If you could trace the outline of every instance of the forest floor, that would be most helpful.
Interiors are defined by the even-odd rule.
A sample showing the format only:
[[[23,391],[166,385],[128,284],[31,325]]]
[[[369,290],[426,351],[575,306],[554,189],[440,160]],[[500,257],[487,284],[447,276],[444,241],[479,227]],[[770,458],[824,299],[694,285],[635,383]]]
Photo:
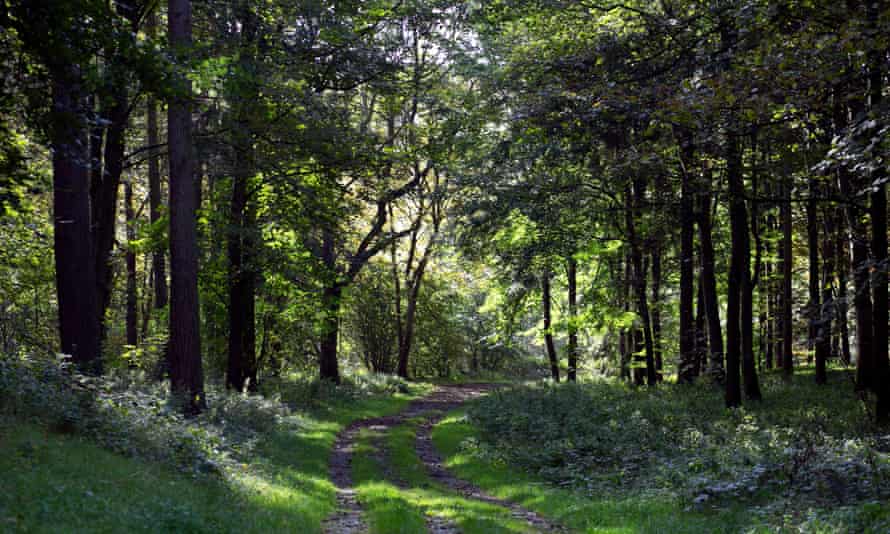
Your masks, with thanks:
[[[726,411],[719,389],[706,384],[633,388],[613,380],[594,380],[579,384],[408,384],[391,377],[358,375],[337,388],[295,377],[268,384],[266,396],[230,394],[217,387],[209,389],[210,410],[197,418],[184,419],[168,406],[163,385],[107,377],[70,387],[72,377],[49,364],[0,362],[0,532],[324,532],[417,533],[546,532],[645,533],[890,532],[890,433],[869,423],[870,413],[852,391],[849,370],[832,370],[828,387],[815,385],[811,372],[802,368],[790,383],[771,373],[763,374],[764,401]]]
[[[470,482],[456,478],[446,470],[431,438],[432,428],[451,410],[494,389],[494,384],[452,384],[439,386],[431,394],[413,401],[397,415],[359,420],[353,423],[338,435],[330,463],[330,477],[338,489],[338,511],[325,521],[325,532],[333,533],[426,531],[436,533],[511,531],[561,531],[562,527],[517,503],[491,496]]]

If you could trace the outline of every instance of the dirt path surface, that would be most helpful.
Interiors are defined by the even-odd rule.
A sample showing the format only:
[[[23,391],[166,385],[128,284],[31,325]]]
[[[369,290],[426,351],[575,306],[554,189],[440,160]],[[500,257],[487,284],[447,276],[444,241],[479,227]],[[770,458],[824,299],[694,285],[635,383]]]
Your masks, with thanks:
[[[397,415],[366,419],[352,423],[337,436],[330,462],[329,474],[337,489],[338,510],[324,521],[323,528],[326,533],[364,533],[369,529],[363,520],[361,506],[357,499],[351,475],[351,461],[358,435],[363,428],[382,433],[411,419],[423,415],[428,416],[420,426],[416,442],[416,452],[434,480],[456,491],[466,498],[473,499],[505,507],[510,510],[515,518],[525,521],[536,530],[547,532],[563,530],[537,514],[516,504],[487,495],[478,488],[449,474],[444,468],[440,457],[432,444],[430,436],[432,428],[449,411],[458,407],[463,403],[495,389],[497,385],[487,384],[462,384],[441,386],[428,396],[413,401]],[[461,532],[452,522],[439,517],[426,516],[427,527],[430,532],[436,534],[451,534]],[[383,450],[379,458],[388,474],[392,473]],[[409,489],[404,482],[393,477],[389,480],[402,489]]]

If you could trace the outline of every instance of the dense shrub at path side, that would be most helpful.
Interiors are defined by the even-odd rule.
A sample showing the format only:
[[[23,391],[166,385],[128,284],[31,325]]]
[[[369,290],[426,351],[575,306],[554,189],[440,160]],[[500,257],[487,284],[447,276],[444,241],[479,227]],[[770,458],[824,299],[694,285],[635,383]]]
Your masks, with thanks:
[[[724,409],[720,391],[705,385],[631,389],[624,385],[605,381],[576,385],[541,385],[496,393],[476,403],[468,412],[469,420],[480,429],[481,442],[465,444],[478,454],[522,468],[558,485],[601,494],[661,493],[680,498],[693,508],[745,503],[765,505],[757,509],[769,516],[800,507],[845,507],[885,501],[890,494],[890,437],[868,424],[868,415],[851,391],[847,375],[839,371],[831,377],[839,387],[812,385],[812,376],[799,376],[790,384],[784,384],[779,377],[768,376],[764,382],[765,401],[736,410]]]

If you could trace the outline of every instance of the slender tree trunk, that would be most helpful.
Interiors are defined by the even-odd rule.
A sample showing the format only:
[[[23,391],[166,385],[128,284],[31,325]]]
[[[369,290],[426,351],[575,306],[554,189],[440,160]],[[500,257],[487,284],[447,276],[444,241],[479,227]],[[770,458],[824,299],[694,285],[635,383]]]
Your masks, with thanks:
[[[52,85],[53,207],[55,265],[61,352],[72,356],[73,361],[82,372],[96,374],[103,372],[100,350],[100,314],[95,289],[95,262],[91,232],[89,154],[82,75],[78,65],[69,64],[54,68]]]
[[[809,300],[807,313],[809,318],[808,347],[815,354],[817,371],[816,379],[818,383],[820,379],[818,372],[819,364],[818,359],[822,358],[822,366],[824,367],[825,354],[818,354],[819,348],[818,338],[819,334],[819,328],[818,324],[821,319],[820,283],[818,215],[815,197],[818,193],[815,179],[811,177],[809,184],[809,198],[807,204],[807,226],[809,261]]]
[[[162,201],[160,161],[157,147],[160,143],[159,136],[157,108],[157,103],[154,97],[150,94],[147,98],[146,123],[148,144],[150,148],[148,159],[149,198],[150,220],[152,225],[157,224],[161,217],[161,205]],[[164,248],[156,247],[152,254],[152,269],[154,296],[154,308],[159,309],[166,307],[168,300],[167,280]],[[148,17],[147,28],[153,36],[157,22],[154,10]]]
[[[700,282],[704,295],[705,309],[707,317],[709,346],[710,352],[708,373],[716,383],[723,384],[725,377],[722,329],[719,312],[719,305],[716,280],[714,251],[712,239],[711,208],[711,197],[709,192],[705,191],[700,196],[699,221],[699,231],[701,250],[701,278]]]
[[[577,262],[574,257],[570,256],[567,261],[566,270],[567,270],[568,300],[569,320],[568,333],[567,356],[568,363],[567,378],[570,381],[575,382],[577,378],[577,368],[578,360],[577,356],[578,346],[577,321]]]
[[[694,289],[694,228],[693,173],[694,147],[691,133],[683,130],[680,143],[682,169],[681,176],[680,223],[680,288],[679,311],[679,346],[678,383],[691,383],[694,378],[693,370],[695,355],[695,330],[693,313]]]
[[[793,339],[792,322],[792,238],[792,215],[790,199],[791,189],[790,183],[785,183],[785,198],[780,207],[780,214],[782,230],[782,251],[783,255],[782,262],[783,273],[782,290],[782,357],[783,375],[787,380],[793,375],[794,361],[792,343]],[[790,180],[790,176],[786,178]]]
[[[650,317],[647,298],[647,270],[644,264],[640,241],[636,231],[635,220],[645,195],[645,182],[641,179],[635,179],[633,185],[633,206],[627,221],[628,236],[631,241],[631,251],[634,273],[634,285],[637,303],[637,310],[640,317],[644,350],[645,350],[645,375],[647,385],[651,387],[657,385],[657,376],[655,365],[653,343]],[[693,344],[690,348],[689,355],[694,358],[694,331],[692,340]]]
[[[551,376],[555,382],[559,382],[559,375],[558,358],[551,329],[552,325],[551,312],[551,297],[550,278],[551,274],[549,270],[545,269],[541,277],[542,297],[542,301],[544,320],[545,344],[551,370]]]
[[[847,232],[843,223],[843,215],[839,209],[836,215],[836,250],[838,283],[836,301],[836,318],[840,341],[840,359],[846,365],[850,365],[852,361],[849,340],[848,311],[848,297],[847,282],[850,269],[850,249],[847,237]]]
[[[772,260],[773,256],[772,250],[768,241],[765,245],[765,256],[771,260],[764,263],[764,272],[765,276],[762,287],[766,293],[766,328],[765,351],[765,365],[768,370],[773,368],[774,364],[774,352],[776,332],[776,319],[777,313],[776,288],[774,277],[775,266]],[[775,226],[772,215],[768,215],[766,221],[767,229],[772,230]]]
[[[743,263],[748,259],[746,242],[748,238],[747,231],[747,215],[744,204],[743,191],[738,142],[734,134],[730,133],[726,140],[727,175],[729,184],[731,239],[731,258],[728,285],[726,367],[726,380],[725,403],[727,407],[736,407],[741,405],[741,381],[740,370],[743,354],[741,322],[743,318],[742,302],[746,284],[746,271],[749,266]]]
[[[663,356],[661,336],[661,293],[662,271],[661,248],[658,244],[654,244],[651,252],[652,270],[652,308],[650,313],[652,322],[652,333],[654,350],[655,366],[658,380],[663,381]],[[696,331],[701,332],[697,319],[696,321]]]
[[[170,247],[172,282],[171,293],[169,359],[172,394],[180,398],[187,413],[198,413],[206,407],[201,352],[199,301],[198,288],[198,253],[196,223],[197,195],[195,184],[195,164],[192,142],[192,131],[190,104],[191,84],[183,75],[176,80],[176,94],[168,104],[168,137],[170,168]],[[191,5],[189,0],[168,0],[168,31],[171,47],[179,57],[184,57],[191,44]]]
[[[108,126],[105,142],[102,168],[100,172],[101,182],[93,188],[95,195],[92,200],[94,218],[93,225],[93,236],[96,258],[95,262],[96,268],[97,298],[102,319],[100,332],[103,343],[106,337],[107,327],[104,320],[110,303],[114,273],[111,263],[111,256],[115,240],[118,209],[118,197],[122,173],[128,112],[127,90],[125,86],[116,86],[112,102],[107,114]]]
[[[887,187],[884,180],[886,173],[884,165],[877,168],[870,178],[874,185],[870,194],[871,247],[875,267],[871,278],[873,310],[873,361],[875,369],[875,377],[873,381],[873,390],[877,396],[876,415],[877,422],[884,424],[890,422],[890,337],[888,337],[888,323],[890,319],[888,284],[888,258]],[[881,112],[884,68],[886,61],[886,50],[875,48],[869,52],[869,95],[871,112],[874,117]],[[885,11],[885,1],[876,0],[868,4],[869,25],[879,34],[879,15]]]
[[[136,240],[134,209],[133,188],[130,180],[125,185],[125,212],[127,243],[125,260],[127,276],[126,293],[126,331],[127,345],[135,347],[138,343],[138,313],[136,269],[136,254],[130,243]]]
[[[704,292],[701,283],[698,283],[695,316],[695,326],[696,330],[695,347],[696,356],[695,360],[694,373],[696,377],[700,376],[707,365],[708,345],[706,325],[706,319],[704,299]]]
[[[332,231],[326,227],[323,231],[322,244],[322,259],[328,271],[328,275],[332,278],[329,284],[323,289],[322,304],[324,315],[320,345],[320,379],[339,384],[341,379],[338,364],[338,344],[342,288],[336,279],[337,274],[334,244],[334,236]]]
[[[425,271],[432,249],[435,245],[435,237],[438,233],[438,223],[435,224],[434,236],[429,243],[415,271],[411,281],[404,321],[403,322],[404,330],[402,342],[399,347],[398,375],[407,378],[408,374],[408,364],[413,341],[416,319],[416,311],[421,287]]]
[[[832,328],[832,320],[833,312],[836,308],[833,298],[832,289],[832,283],[836,260],[835,239],[833,224],[833,215],[830,211],[825,214],[823,246],[822,297],[817,328],[815,361],[816,365],[816,384],[827,384],[826,362],[831,352]]]

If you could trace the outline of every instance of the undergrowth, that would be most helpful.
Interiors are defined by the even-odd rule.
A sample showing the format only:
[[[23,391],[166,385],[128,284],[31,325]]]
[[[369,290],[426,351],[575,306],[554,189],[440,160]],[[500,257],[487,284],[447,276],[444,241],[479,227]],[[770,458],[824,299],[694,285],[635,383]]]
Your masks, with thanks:
[[[687,510],[713,509],[743,503],[765,524],[795,524],[818,532],[826,525],[861,525],[864,513],[868,529],[890,529],[890,515],[885,504],[890,492],[890,436],[870,423],[866,412],[851,390],[848,374],[837,370],[830,376],[833,386],[816,387],[812,376],[802,372],[788,384],[775,374],[763,378],[764,401],[735,410],[724,409],[721,392],[708,385],[687,386],[667,385],[653,389],[634,389],[608,380],[576,385],[540,385],[495,393],[472,405],[467,418],[479,431],[479,439],[464,441],[464,449],[493,463],[518,467],[556,486],[592,495],[660,495],[680,501]]]

